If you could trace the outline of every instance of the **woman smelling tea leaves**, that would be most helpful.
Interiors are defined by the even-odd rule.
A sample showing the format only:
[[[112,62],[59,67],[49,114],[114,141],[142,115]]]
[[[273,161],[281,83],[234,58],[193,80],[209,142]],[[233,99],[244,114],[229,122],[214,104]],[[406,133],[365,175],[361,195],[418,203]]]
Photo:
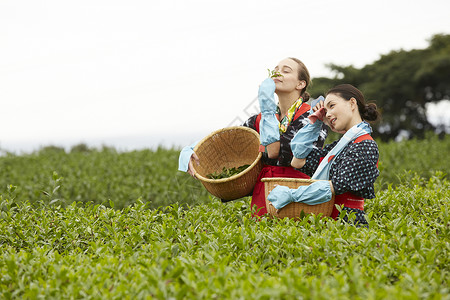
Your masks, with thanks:
[[[270,177],[309,178],[309,176],[291,166],[292,154],[290,142],[297,131],[307,124],[307,119],[311,107],[307,102],[310,96],[306,90],[310,83],[310,74],[304,63],[295,58],[285,58],[276,65],[273,71],[269,70],[269,77],[262,82],[258,91],[258,97],[261,113],[252,116],[242,125],[253,129],[259,133],[263,166],[253,190],[251,203],[252,209],[256,211],[255,215],[259,216],[267,214],[264,188],[264,184],[260,179]],[[198,158],[193,150],[195,145],[184,147],[180,154],[179,170],[195,175],[194,164],[198,163]],[[325,124],[314,143],[318,147],[322,147],[327,133]],[[275,102],[275,93],[278,97],[278,103]]]

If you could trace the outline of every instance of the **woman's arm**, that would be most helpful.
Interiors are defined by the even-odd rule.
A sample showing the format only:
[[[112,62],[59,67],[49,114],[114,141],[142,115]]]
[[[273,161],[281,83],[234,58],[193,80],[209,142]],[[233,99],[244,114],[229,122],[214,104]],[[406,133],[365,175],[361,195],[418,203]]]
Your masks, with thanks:
[[[323,95],[313,101],[313,106],[308,117],[308,123],[296,133],[291,142],[291,146],[293,154],[293,158],[290,165],[298,169],[302,168],[306,162],[306,158],[310,151],[315,147],[322,148],[327,134],[327,129],[323,122],[325,117],[324,100]]]
[[[318,139],[323,122],[318,121],[313,124],[307,124],[297,132],[293,138],[290,143],[293,155],[294,156],[291,165],[296,168],[301,168],[305,164],[307,155],[312,151],[314,146],[314,142]]]
[[[266,150],[269,158],[271,159],[275,159],[279,157],[280,151],[280,141],[279,141],[272,143],[266,146]]]
[[[255,115],[253,115],[246,120],[242,125],[243,126],[250,128],[256,131],[258,131],[256,125],[255,127],[256,120],[258,116],[256,113]]]
[[[267,157],[271,159],[275,159],[279,157],[280,149],[280,142],[278,141],[265,146],[265,155],[267,155]],[[248,127],[253,129],[257,131],[257,128],[255,124],[257,120],[257,115],[254,115],[245,121],[242,126]]]
[[[318,167],[321,161],[328,153],[338,142],[339,140],[338,141],[334,141],[333,143],[327,145],[326,144],[324,148],[320,148],[314,147],[313,148],[306,158],[305,162],[302,168],[298,169],[302,172],[308,175],[308,176],[312,176]]]
[[[258,98],[260,106],[261,112],[261,118],[259,126],[260,130],[260,134],[261,144],[264,146],[269,158],[273,159],[279,157],[280,147],[280,141],[279,122],[276,116],[277,104],[276,106],[274,94],[276,88],[273,79],[267,77],[261,84],[259,88],[258,94]]]
[[[270,202],[276,209],[280,209],[290,203],[295,202],[299,202],[304,203],[310,205],[314,205],[324,203],[332,200],[333,186],[328,180],[321,180],[312,183],[306,186],[301,186],[295,189],[292,189],[286,186],[277,185],[269,194],[267,198]]]

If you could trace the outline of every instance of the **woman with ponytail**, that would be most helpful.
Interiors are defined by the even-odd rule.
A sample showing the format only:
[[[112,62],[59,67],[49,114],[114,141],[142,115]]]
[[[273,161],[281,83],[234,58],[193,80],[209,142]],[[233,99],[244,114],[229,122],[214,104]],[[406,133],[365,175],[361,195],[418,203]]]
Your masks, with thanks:
[[[291,202],[301,202],[309,204],[318,204],[330,201],[333,193],[335,194],[335,204],[343,207],[347,214],[354,212],[356,217],[355,224],[367,226],[367,222],[364,216],[364,199],[371,199],[375,197],[374,183],[379,174],[377,166],[379,154],[377,145],[370,135],[372,131],[370,125],[365,121],[376,121],[380,116],[374,103],[366,104],[362,93],[356,88],[349,84],[341,84],[327,91],[325,102],[320,101],[313,109],[314,114],[309,117],[311,121],[296,134],[290,143],[294,155],[293,162],[301,172],[320,180],[309,185],[294,189],[283,186],[277,186],[269,195],[268,199],[278,210]],[[319,134],[323,122],[333,130],[344,134],[341,139],[325,146],[324,148],[314,146],[314,142]],[[340,213],[336,206],[332,213],[332,218],[337,219]]]
[[[267,213],[265,197],[264,184],[260,179],[274,177],[297,178],[310,178],[307,174],[291,166],[293,155],[290,143],[296,132],[308,123],[308,116],[312,107],[307,102],[310,97],[306,90],[310,83],[310,74],[303,62],[296,58],[290,57],[280,61],[274,69],[277,76],[273,76],[264,80],[259,87],[258,97],[261,113],[250,117],[243,125],[252,128],[259,132],[261,142],[260,151],[263,152],[262,161],[264,165],[253,191],[251,205],[257,216],[261,216]],[[312,143],[318,147],[322,147],[327,135],[326,125],[320,127],[316,138]],[[278,104],[275,103],[275,93],[278,98]]]
[[[310,98],[306,90],[310,82],[310,73],[304,64],[296,58],[285,58],[279,62],[274,69],[275,75],[264,80],[261,84],[258,91],[258,97],[261,113],[251,117],[242,125],[257,130],[260,136],[263,167],[253,191],[251,204],[256,216],[267,214],[264,191],[264,185],[261,181],[262,178],[271,177],[309,178],[309,176],[291,166],[293,155],[290,144],[295,133],[301,128],[308,123],[308,116],[312,107],[307,102]],[[187,172],[193,175],[193,162],[198,161],[191,145],[184,148],[180,155],[179,170]],[[311,142],[318,147],[323,146],[327,133],[326,125],[319,129],[316,140]],[[278,105],[275,101],[275,93],[278,97]]]

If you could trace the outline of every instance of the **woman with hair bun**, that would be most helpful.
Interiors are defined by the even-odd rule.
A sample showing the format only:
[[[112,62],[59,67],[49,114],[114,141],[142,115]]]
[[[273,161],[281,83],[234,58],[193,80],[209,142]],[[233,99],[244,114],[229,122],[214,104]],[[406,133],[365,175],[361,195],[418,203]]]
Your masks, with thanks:
[[[355,87],[349,84],[341,84],[328,91],[324,102],[320,101],[313,109],[314,114],[310,116],[310,123],[298,131],[290,143],[294,156],[292,163],[302,172],[319,180],[307,186],[302,186],[297,189],[291,189],[285,186],[276,186],[269,195],[268,199],[275,208],[279,209],[292,202],[302,202],[308,204],[318,204],[330,201],[333,193],[335,194],[335,204],[342,205],[347,214],[355,212],[355,224],[364,226],[368,224],[364,215],[364,199],[371,199],[375,197],[374,183],[379,174],[377,166],[379,155],[377,144],[370,135],[372,131],[370,126],[366,121],[376,121],[380,115],[374,103],[366,104],[363,94]],[[319,134],[323,122],[329,126],[333,131],[344,133],[343,137],[339,140],[327,145],[323,148],[316,147],[313,143]],[[331,215],[332,219],[337,219],[340,213],[335,206]],[[343,219],[348,220],[346,215]]]

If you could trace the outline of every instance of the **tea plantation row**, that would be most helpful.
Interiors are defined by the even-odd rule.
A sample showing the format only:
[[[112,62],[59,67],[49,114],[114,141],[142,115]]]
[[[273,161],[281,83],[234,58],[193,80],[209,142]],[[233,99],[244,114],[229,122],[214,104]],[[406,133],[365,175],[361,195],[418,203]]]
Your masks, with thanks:
[[[257,221],[251,217],[248,198],[224,204],[209,196],[200,183],[177,170],[178,149],[161,149],[119,153],[109,147],[98,150],[79,147],[68,153],[58,148],[48,147],[29,155],[4,154],[0,159],[0,299],[106,299],[371,299],[450,299],[449,281],[450,275],[450,183],[448,179],[449,162],[441,157],[450,151],[450,138],[438,139],[431,135],[425,140],[380,144],[380,177],[377,184],[377,199],[366,201],[370,228],[357,228],[346,223],[311,217],[298,221],[264,219]]]
[[[43,201],[68,205],[74,201],[91,202],[122,208],[134,203],[139,199],[155,208],[175,203],[192,205],[210,202],[208,194],[198,181],[177,170],[179,149],[168,149],[146,150],[120,153],[111,148],[97,150],[78,146],[68,153],[56,147],[46,147],[32,154],[18,155],[7,153],[0,157],[0,193],[5,194],[9,185],[17,186],[16,192],[16,200],[28,200],[32,203]],[[376,189],[380,190],[399,183],[401,179],[407,180],[416,173],[426,180],[437,171],[448,173],[450,169],[450,160],[444,158],[450,151],[450,134],[441,140],[431,134],[427,139],[407,141],[396,143],[379,143],[380,153],[379,167],[381,174],[377,181]]]
[[[295,299],[449,299],[450,259],[450,183],[439,175],[427,181],[414,177],[421,185],[408,184],[379,191],[376,200],[367,204],[370,220],[370,228],[357,228],[346,223],[310,217],[301,221],[264,219],[257,221],[251,218],[247,199],[224,204],[215,201],[186,209],[175,204],[159,210],[148,209],[141,200],[121,210],[108,208],[100,204],[73,203],[65,207],[41,203],[37,205],[11,199],[4,195],[0,201],[0,298],[55,299]]]

